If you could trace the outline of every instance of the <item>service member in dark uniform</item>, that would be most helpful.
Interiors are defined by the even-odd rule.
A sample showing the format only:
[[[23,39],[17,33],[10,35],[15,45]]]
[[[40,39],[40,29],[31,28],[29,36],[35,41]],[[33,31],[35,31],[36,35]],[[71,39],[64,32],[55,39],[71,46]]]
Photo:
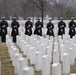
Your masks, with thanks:
[[[16,42],[16,36],[19,35],[19,30],[18,32],[19,24],[16,20],[16,17],[13,17],[13,22],[11,24],[12,29],[12,33],[11,34],[13,38],[13,42]]]
[[[5,21],[5,17],[2,17],[2,21],[0,22],[1,34],[1,40],[2,42],[6,42],[7,29],[8,25],[7,21]]]
[[[41,36],[42,36],[42,31],[43,25],[42,21],[41,23],[39,18],[36,20],[38,20],[35,24],[35,29],[34,34]]]
[[[32,34],[32,30],[33,24],[30,20],[32,19],[28,18],[28,20],[25,24],[25,34],[31,36]]]
[[[54,36],[54,31],[53,33],[54,26],[52,22],[51,23],[52,19],[49,19],[49,23],[47,25],[47,35],[55,37]]]
[[[73,36],[75,36],[75,31],[76,23],[74,21],[74,17],[72,17],[70,22],[69,23],[69,34],[71,39]]]
[[[63,20],[63,16],[62,18],[61,16],[60,21],[58,24],[58,35],[61,35],[61,37],[64,33],[65,35],[65,29],[66,25],[64,21]]]

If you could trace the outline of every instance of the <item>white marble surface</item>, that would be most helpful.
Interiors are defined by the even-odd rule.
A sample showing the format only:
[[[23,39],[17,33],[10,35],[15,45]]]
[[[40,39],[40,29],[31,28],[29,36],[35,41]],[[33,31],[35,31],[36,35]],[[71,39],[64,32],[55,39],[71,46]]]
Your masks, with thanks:
[[[61,75],[62,74],[61,71],[61,64],[57,63],[53,63],[55,64],[52,64],[52,75]]]
[[[70,73],[72,74],[68,74],[71,75],[76,75],[76,73]]]
[[[59,59],[59,50],[54,50],[53,53],[53,63],[59,63],[60,62]]]
[[[34,75],[34,69],[31,67],[26,67],[24,68],[23,69],[23,73],[20,75]]]
[[[22,58],[22,55],[20,54],[15,54],[15,74],[18,74],[18,62],[19,58]]]
[[[63,70],[62,68],[63,75],[67,75],[70,74],[70,54],[68,53],[64,53],[63,56],[63,61],[61,62],[63,62],[62,66],[63,64]]]
[[[42,57],[42,75],[50,75],[50,62],[48,56],[49,55],[45,55],[43,56]]]
[[[41,71],[42,69],[42,65],[41,67],[42,63],[42,53],[40,52],[36,52],[35,55],[35,70],[37,71]]]

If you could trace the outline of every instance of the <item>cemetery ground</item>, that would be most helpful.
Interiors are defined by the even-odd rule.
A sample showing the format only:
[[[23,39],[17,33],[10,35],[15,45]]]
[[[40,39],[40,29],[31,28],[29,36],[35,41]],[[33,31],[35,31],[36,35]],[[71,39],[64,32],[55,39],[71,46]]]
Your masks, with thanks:
[[[15,69],[13,65],[12,64],[11,58],[9,56],[8,50],[6,44],[7,43],[1,43],[1,40],[0,43],[0,54],[1,68],[1,75],[15,75]],[[73,66],[71,66],[71,73],[76,73],[76,62],[75,60],[75,65]],[[41,75],[41,72],[36,72],[35,70],[35,75]],[[22,55],[23,53],[19,47],[18,47],[16,43],[15,46],[17,46],[19,49],[21,51],[19,51]],[[30,65],[30,61],[28,59],[29,63],[28,65],[34,67],[36,67],[34,65]],[[27,57],[25,56],[23,55],[23,57]],[[0,37],[0,39],[1,39],[1,38]]]

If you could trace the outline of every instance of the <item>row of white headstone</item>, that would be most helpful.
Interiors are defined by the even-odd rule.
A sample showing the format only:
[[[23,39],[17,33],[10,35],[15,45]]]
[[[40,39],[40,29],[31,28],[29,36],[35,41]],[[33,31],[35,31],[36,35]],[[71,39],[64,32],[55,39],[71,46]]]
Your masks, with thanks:
[[[63,39],[62,41],[61,36],[53,38],[54,37],[50,37],[50,40],[47,38],[42,37],[34,35],[30,36],[32,37],[22,34],[22,37],[18,36],[17,37],[17,43],[19,47],[20,47],[24,54],[25,55],[27,56],[27,59],[30,59],[30,64],[35,64],[35,70],[38,71],[42,71],[42,75],[46,75],[46,74],[50,75],[50,73],[53,73],[51,74],[54,75],[59,75],[63,74],[65,75],[70,74],[70,66],[74,65],[76,56],[76,49],[75,51],[76,47],[76,42],[75,40],[76,36],[72,39],[69,38],[69,36],[65,36],[64,34]],[[50,70],[50,69],[52,66],[52,72]],[[60,60],[62,62],[62,66],[60,62]],[[50,63],[52,63],[52,64],[51,66],[50,68]]]
[[[28,62],[27,58],[23,58],[22,54],[19,53],[19,49],[15,46],[10,37],[7,35],[6,42],[8,49],[8,51],[12,61],[13,61],[13,65],[15,68],[15,74],[20,75],[34,75],[34,69],[32,67],[28,67]]]
[[[50,75],[50,62],[48,57],[48,55],[45,55],[45,50],[44,49],[45,49],[44,44],[41,45],[43,46],[42,48],[43,48],[43,51],[41,52],[41,47],[38,46],[39,45],[39,41],[37,41],[37,45],[36,45],[38,47],[32,46],[36,44],[35,42],[36,42],[36,40],[34,40],[34,42],[30,40],[32,40],[32,38],[30,39],[28,38],[29,36],[27,36],[27,41],[29,41],[29,42],[27,42],[21,38],[20,36],[17,36],[17,43],[18,45],[21,49],[23,51],[24,55],[26,55],[27,56],[27,59],[30,59],[30,64],[32,65],[32,64],[35,64],[35,71],[42,71],[42,75]],[[30,45],[30,43],[32,43],[32,45]],[[50,51],[50,50],[47,50]],[[49,48],[51,48],[49,47]],[[46,72],[46,71],[48,71]],[[31,41],[31,42],[30,41]],[[29,43],[29,44],[28,43]],[[49,61],[49,62],[48,61]]]
[[[50,41],[49,38],[49,36],[46,36],[46,38],[35,35],[29,36],[25,35],[21,30],[20,32],[20,36],[17,36],[17,43],[19,47],[20,47],[24,54],[25,56],[26,54],[26,59],[30,59],[30,64],[34,64],[35,66],[35,70],[38,71],[42,71],[42,75],[50,75],[51,72],[53,74],[51,75],[55,75],[59,74],[57,75],[65,74],[63,75],[70,74],[70,66],[74,65],[75,60],[76,56],[76,49],[75,51],[76,47],[76,36],[72,39],[70,39],[68,35],[63,35],[63,39],[61,39],[61,36],[55,37],[56,38],[50,37]],[[49,69],[52,68],[52,70]],[[13,61],[15,60],[14,58]],[[62,65],[61,63],[62,61]],[[10,53],[10,50],[9,51]],[[53,64],[50,64],[51,63]]]

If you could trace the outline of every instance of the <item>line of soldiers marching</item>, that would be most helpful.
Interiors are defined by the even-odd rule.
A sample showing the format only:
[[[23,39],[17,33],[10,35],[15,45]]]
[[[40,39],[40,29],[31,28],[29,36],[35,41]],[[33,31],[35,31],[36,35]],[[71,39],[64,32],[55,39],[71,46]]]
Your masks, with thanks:
[[[6,42],[7,29],[8,25],[7,21],[5,21],[5,17],[2,17],[2,21],[0,23],[0,32],[1,40],[2,42]],[[16,36],[19,35],[19,27],[20,27],[19,23],[16,18],[15,16],[12,21],[11,26],[12,30],[11,35],[13,38],[13,42],[16,42]],[[63,36],[63,34],[65,34],[66,23],[63,21],[63,16],[62,18],[61,16],[60,21],[58,24],[58,37],[59,35]],[[74,20],[74,17],[72,17],[70,22],[69,23],[69,34],[71,39],[73,36],[75,36],[76,32],[75,33],[76,24]],[[42,33],[43,23],[39,21],[41,20],[38,18],[36,24],[35,22],[35,27],[34,34],[37,35],[42,36]],[[33,23],[32,23],[30,18],[29,17],[27,22],[25,22],[25,34],[31,36],[32,35],[32,31]],[[49,19],[49,24],[48,22],[46,27],[47,29],[47,35],[52,36],[54,37],[54,33],[53,28],[54,30],[54,24],[52,23],[52,19]]]

